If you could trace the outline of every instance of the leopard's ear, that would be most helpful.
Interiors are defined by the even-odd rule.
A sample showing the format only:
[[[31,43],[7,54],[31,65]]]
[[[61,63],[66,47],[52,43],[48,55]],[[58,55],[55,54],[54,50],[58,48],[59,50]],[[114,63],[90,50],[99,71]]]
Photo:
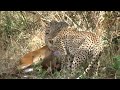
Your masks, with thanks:
[[[45,24],[46,24],[46,28],[53,26],[58,24],[58,22],[54,20],[50,21],[46,21]]]
[[[60,27],[68,27],[70,25],[64,21],[62,21],[58,23],[62,26]]]
[[[56,20],[52,20],[50,23],[50,25],[56,25],[58,22]]]

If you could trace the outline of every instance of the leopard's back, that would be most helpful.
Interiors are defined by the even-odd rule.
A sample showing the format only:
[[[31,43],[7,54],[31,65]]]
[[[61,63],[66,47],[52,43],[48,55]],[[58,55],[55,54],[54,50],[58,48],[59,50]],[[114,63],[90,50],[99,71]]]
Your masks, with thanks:
[[[63,47],[62,45],[63,48],[64,46],[68,52],[69,51],[72,55],[75,55],[78,49],[87,49],[85,50],[93,49],[94,46],[94,48],[96,47],[100,47],[101,43],[100,39],[95,34],[91,32],[82,31],[78,31],[71,29],[66,29],[68,30],[60,31],[59,33],[53,40],[53,42],[52,47],[57,50],[59,50],[59,47],[62,47],[59,45],[61,45],[61,42],[64,42],[62,43]],[[101,49],[102,51],[102,48]]]

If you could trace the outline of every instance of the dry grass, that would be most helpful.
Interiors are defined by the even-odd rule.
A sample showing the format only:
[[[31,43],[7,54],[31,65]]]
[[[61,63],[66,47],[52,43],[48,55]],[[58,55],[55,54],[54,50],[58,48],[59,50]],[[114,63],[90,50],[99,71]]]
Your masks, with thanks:
[[[14,72],[11,70],[13,70],[19,61],[22,56],[28,52],[31,51],[35,50],[45,45],[44,36],[45,27],[47,22],[52,20],[63,21],[67,22],[69,25],[73,27],[78,29],[80,32],[81,30],[88,31],[97,32],[97,34],[99,34],[103,36],[104,45],[106,49],[100,59],[101,61],[101,70],[106,71],[104,72],[99,72],[100,76],[96,78],[108,78],[106,72],[108,71],[102,70],[112,65],[113,61],[112,62],[114,56],[119,55],[120,51],[120,48],[117,52],[115,51],[114,50],[114,46],[112,43],[112,38],[119,36],[118,33],[120,30],[120,17],[119,19],[120,12],[111,12],[89,11],[26,11],[28,12],[22,11],[23,12],[17,11],[1,11],[0,14],[0,61],[0,73],[1,75],[5,73],[7,73],[8,74]],[[38,78],[66,78],[65,74],[62,74],[58,72],[50,76],[49,75],[45,75],[46,72],[41,70],[40,66],[39,65],[35,67],[35,69],[34,73],[31,74],[34,76],[38,75]],[[10,78],[12,78],[13,77],[8,77]],[[6,76],[7,79],[8,76]],[[97,30],[99,29],[100,31]],[[101,34],[99,33],[102,32]]]

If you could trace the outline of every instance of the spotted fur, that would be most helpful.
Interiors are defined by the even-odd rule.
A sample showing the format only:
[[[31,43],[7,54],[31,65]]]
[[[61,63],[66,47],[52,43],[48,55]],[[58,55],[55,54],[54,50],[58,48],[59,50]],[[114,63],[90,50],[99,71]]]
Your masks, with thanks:
[[[58,51],[60,52],[60,56],[62,61],[61,60],[62,66],[63,69],[65,66],[72,71],[72,76],[74,75],[76,70],[81,64],[87,60],[90,61],[88,60],[92,59],[90,62],[90,63],[86,69],[84,73],[84,74],[90,70],[94,65],[97,61],[99,57],[101,52],[103,49],[101,39],[95,34],[90,32],[82,31],[78,31],[71,28],[64,28],[66,29],[61,29],[54,38],[47,38],[47,44],[49,48],[53,51]],[[72,56],[73,57],[72,61],[71,59],[67,59],[65,58],[69,56]],[[49,37],[52,36],[52,32],[51,35],[49,33]]]

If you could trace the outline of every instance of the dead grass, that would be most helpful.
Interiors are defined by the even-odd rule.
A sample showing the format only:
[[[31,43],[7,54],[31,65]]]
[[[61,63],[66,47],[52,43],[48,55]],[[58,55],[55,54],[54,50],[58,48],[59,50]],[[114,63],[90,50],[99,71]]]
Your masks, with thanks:
[[[22,11],[23,12],[17,11],[1,11],[0,14],[0,61],[0,74],[7,73],[7,74],[12,73],[14,69],[13,69],[17,64],[22,56],[28,52],[31,51],[35,50],[45,45],[44,37],[45,38],[44,34],[45,28],[47,22],[52,20],[63,21],[67,22],[69,25],[73,27],[78,29],[79,31],[83,30],[85,31],[89,31],[96,32],[97,28],[98,29],[104,30],[99,32],[105,32],[101,34],[106,38],[104,41],[104,46],[107,47],[104,52],[100,59],[101,61],[101,69],[103,72],[101,71],[100,74],[99,72],[100,76],[96,78],[107,78],[107,73],[103,69],[108,67],[112,65],[113,61],[112,62],[112,57],[119,55],[120,52],[115,53],[111,52],[114,50],[111,43],[113,36],[117,35],[120,30],[120,21],[119,23],[120,18],[116,16],[120,14],[120,12],[106,12],[106,14],[104,14],[108,16],[102,16],[102,14],[100,14],[105,12],[95,11],[26,11],[28,12]],[[45,75],[46,71],[44,71],[39,67],[41,66],[36,66],[35,68],[35,72],[30,75],[33,75],[34,77],[43,78],[66,78],[65,74],[64,74],[60,72],[55,72],[54,74],[50,75]],[[104,18],[103,22],[100,22],[101,18],[100,17]],[[99,25],[97,24],[98,22],[102,24]],[[116,32],[114,35],[113,32]],[[11,78],[13,77],[8,77]]]

